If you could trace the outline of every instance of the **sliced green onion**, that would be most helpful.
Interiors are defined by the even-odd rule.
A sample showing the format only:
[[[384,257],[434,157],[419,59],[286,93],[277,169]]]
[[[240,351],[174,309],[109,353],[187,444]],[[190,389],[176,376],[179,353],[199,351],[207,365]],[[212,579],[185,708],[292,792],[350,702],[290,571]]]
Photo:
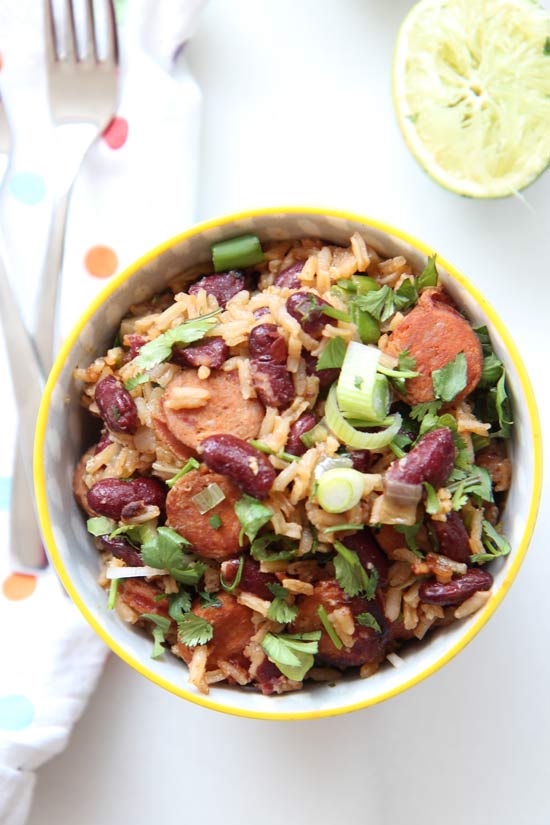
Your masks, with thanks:
[[[355,283],[354,283],[352,279],[339,279],[336,283],[337,287],[346,292],[355,293],[357,292],[357,287]]]
[[[109,593],[107,605],[107,609],[110,610],[114,609],[118,590],[119,579],[112,579],[110,585],[109,589]]]
[[[230,239],[213,245],[211,249],[213,263],[215,272],[220,272],[247,267],[262,262],[264,257],[260,241],[256,235],[249,234]]]
[[[363,524],[344,523],[340,524],[334,525],[323,529],[322,533],[327,534],[337,532],[351,531],[355,531],[362,530],[365,525]]]
[[[329,434],[329,430],[324,419],[320,420],[314,427],[301,435],[300,439],[302,442],[308,449],[317,443],[319,443],[326,440]]]
[[[334,319],[339,320],[350,323],[351,319],[349,314],[332,306],[322,306],[322,313],[325,315]]]
[[[179,479],[192,470],[200,468],[200,463],[194,458],[190,458],[182,468],[171,478],[165,481],[166,485],[170,488],[174,486]]]
[[[392,423],[384,429],[378,432],[361,432],[350,425],[345,419],[338,406],[336,395],[336,388],[333,384],[327,399],[325,410],[325,419],[331,431],[341,442],[354,449],[361,449],[376,450],[390,443],[398,432],[402,423],[402,417],[398,412],[391,416]]]
[[[373,344],[377,342],[380,337],[380,326],[377,320],[366,311],[361,309],[357,305],[352,305],[351,310],[352,321],[355,323],[361,340],[363,344]]]
[[[337,385],[337,397],[338,405],[343,414],[355,418],[373,421],[381,421],[387,416],[390,403],[390,393],[388,379],[377,373],[381,352],[375,347],[369,346],[352,341],[348,346]]]
[[[128,391],[134,390],[137,386],[150,380],[150,376],[145,372],[139,374],[134,377],[127,380],[124,384],[124,388]]]
[[[93,517],[88,519],[86,523],[88,532],[95,536],[110,535],[117,525],[115,521],[104,516],[99,517]]]
[[[281,460],[289,462],[294,461],[298,461],[300,457],[281,450],[280,451],[276,451],[262,442],[250,439],[248,443],[255,448],[266,455],[273,455]]]
[[[199,493],[192,497],[192,500],[201,515],[205,514],[223,501],[226,497],[219,485],[215,483],[212,483]]]
[[[225,581],[222,573],[220,571],[220,584],[223,589],[227,592],[232,592],[239,586],[242,576],[245,559],[244,555],[240,557],[239,566],[237,570],[235,578],[229,586]]]
[[[354,507],[360,500],[364,490],[364,479],[362,474],[356,470],[348,467],[336,467],[323,473],[319,480],[316,494],[318,502],[322,509],[330,513],[342,513]]]
[[[359,295],[364,295],[371,291],[379,290],[381,287],[375,279],[369,276],[361,275],[353,275],[351,281],[356,286],[356,290]]]
[[[419,375],[419,371],[408,370],[392,369],[379,365],[377,371],[385,376],[390,377],[401,379],[405,379],[414,378]]]
[[[209,522],[212,527],[217,530],[218,529],[222,526],[222,522],[218,514],[214,514],[209,518]]]
[[[321,603],[316,611],[322,623],[324,628],[337,650],[341,650],[343,646],[341,639],[338,636],[328,617],[328,615],[324,607]]]

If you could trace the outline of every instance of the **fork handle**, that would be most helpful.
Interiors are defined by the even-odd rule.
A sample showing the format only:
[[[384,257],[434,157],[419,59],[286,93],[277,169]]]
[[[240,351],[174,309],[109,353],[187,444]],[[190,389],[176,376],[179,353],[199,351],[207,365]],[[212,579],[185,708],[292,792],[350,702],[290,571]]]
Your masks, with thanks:
[[[44,374],[48,373],[52,365],[56,339],[56,314],[65,238],[68,206],[71,190],[69,189],[58,196],[54,204],[51,221],[44,265],[41,276],[33,332],[36,349]]]
[[[18,305],[11,287],[3,260],[0,255],[0,319],[3,329],[19,419],[19,447],[23,465],[32,490],[33,468],[33,446],[35,425],[44,385],[44,380],[35,349],[20,315]]]

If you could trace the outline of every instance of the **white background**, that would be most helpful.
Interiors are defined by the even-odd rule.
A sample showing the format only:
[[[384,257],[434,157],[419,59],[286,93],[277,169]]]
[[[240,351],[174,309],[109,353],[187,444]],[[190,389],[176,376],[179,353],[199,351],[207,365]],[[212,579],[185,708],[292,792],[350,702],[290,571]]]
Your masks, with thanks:
[[[30,825],[72,822],[82,825],[148,825],[152,822],[244,823],[258,820],[264,825],[293,821],[304,825],[336,822],[423,825],[547,825],[550,821],[549,780],[550,700],[548,580],[550,571],[548,499],[546,495],[529,554],[509,595],[488,625],[460,656],[421,685],[379,706],[344,717],[307,722],[277,723],[236,719],[196,707],[153,686],[113,656],[66,752],[41,769]],[[198,218],[256,205],[307,203],[347,208],[391,222],[433,245],[483,290],[516,338],[534,383],[543,419],[547,412],[549,393],[547,329],[550,306],[550,173],[526,191],[525,201],[471,202],[442,190],[426,176],[411,157],[396,126],[391,101],[391,58],[398,27],[412,3],[402,0],[211,0],[186,54],[204,94],[203,148]]]

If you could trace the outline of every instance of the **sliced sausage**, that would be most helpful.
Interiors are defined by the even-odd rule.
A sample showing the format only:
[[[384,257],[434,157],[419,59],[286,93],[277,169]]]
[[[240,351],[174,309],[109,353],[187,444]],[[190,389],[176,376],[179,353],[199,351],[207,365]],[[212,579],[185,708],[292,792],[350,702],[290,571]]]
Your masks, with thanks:
[[[240,524],[234,510],[235,502],[242,497],[241,491],[226,477],[203,469],[193,470],[177,481],[168,494],[166,501],[167,524],[187,539],[198,554],[208,558],[223,559],[238,554],[242,549],[239,544]],[[226,498],[212,509],[202,516],[192,498],[213,483],[218,484]],[[218,516],[222,525],[216,530],[209,521],[214,514]]]
[[[170,449],[178,459],[185,461],[194,456],[194,451],[180,441],[172,432],[167,425],[164,414],[161,409],[157,414],[152,416],[152,424],[158,439]]]
[[[139,614],[146,613],[150,613],[168,618],[168,609],[169,603],[167,599],[155,601],[155,597],[159,596],[162,592],[160,589],[151,583],[139,578],[133,578],[129,579],[119,580],[118,593],[123,602]]]
[[[480,341],[468,322],[454,309],[441,302],[426,298],[424,304],[418,305],[410,312],[389,337],[386,353],[397,357],[401,351],[407,350],[416,361],[416,369],[421,375],[406,381],[406,392],[402,397],[408,404],[413,405],[434,400],[432,381],[432,373],[448,364],[461,352],[465,353],[467,365],[467,384],[464,390],[457,395],[454,401],[458,401],[471,393],[479,382],[483,368],[483,355]]]
[[[207,670],[215,669],[220,661],[231,661],[248,668],[249,660],[244,656],[243,652],[255,630],[252,620],[252,612],[248,607],[239,604],[232,595],[224,592],[219,592],[216,597],[222,603],[220,607],[201,607],[199,598],[193,603],[192,612],[208,621],[213,627],[213,638],[208,644]],[[194,650],[178,641],[177,648],[178,655],[188,663],[192,660]]]
[[[317,583],[314,587],[314,593],[309,596],[299,596],[297,600],[298,614],[292,626],[292,632],[307,632],[321,629],[322,633],[319,643],[318,660],[332,666],[342,668],[360,665],[382,659],[386,642],[386,623],[377,601],[369,601],[361,597],[349,598],[335,580],[326,580]],[[328,615],[334,610],[345,606],[349,607],[354,617],[363,612],[371,612],[383,631],[379,633],[373,629],[356,623],[353,638],[353,646],[349,649],[344,646],[338,651],[325,630],[317,612],[319,605],[323,605]]]
[[[168,428],[177,439],[190,449],[196,450],[203,439],[214,434],[231,433],[245,440],[256,438],[266,410],[257,399],[243,399],[237,372],[214,372],[207,380],[200,380],[194,369],[184,369],[176,375],[168,385],[163,396],[162,405],[163,414]],[[173,390],[186,387],[208,389],[210,393],[210,400],[201,408],[172,410],[167,405]]]

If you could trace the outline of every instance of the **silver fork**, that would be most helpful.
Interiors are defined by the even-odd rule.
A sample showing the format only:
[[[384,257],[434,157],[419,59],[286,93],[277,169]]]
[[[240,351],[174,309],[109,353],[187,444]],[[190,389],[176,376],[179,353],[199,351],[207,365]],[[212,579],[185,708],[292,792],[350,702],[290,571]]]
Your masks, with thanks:
[[[84,20],[76,20],[74,0],[63,0],[64,15],[55,15],[53,0],[45,0],[45,32],[50,110],[56,127],[55,145],[58,151],[57,181],[45,263],[41,278],[33,334],[37,352],[44,374],[51,368],[56,338],[56,308],[65,237],[67,213],[72,186],[88,149],[107,125],[116,111],[119,55],[113,0],[86,0]],[[30,496],[25,475],[20,470],[20,463],[16,458],[12,482],[12,499],[10,519],[11,547],[19,546],[17,555],[21,567],[41,566],[42,560],[38,527],[30,518],[24,518],[23,504]],[[80,49],[77,37],[77,22],[82,24],[79,28],[83,45]]]
[[[0,325],[3,330],[17,407],[19,423],[19,449],[22,471],[30,489],[32,489],[33,467],[33,446],[35,423],[43,388],[43,378],[34,346],[22,320],[17,301],[13,293],[0,250]],[[9,127],[0,93],[0,185],[8,168],[11,142]],[[24,502],[26,520],[32,521],[32,505],[35,498],[30,493]]]

